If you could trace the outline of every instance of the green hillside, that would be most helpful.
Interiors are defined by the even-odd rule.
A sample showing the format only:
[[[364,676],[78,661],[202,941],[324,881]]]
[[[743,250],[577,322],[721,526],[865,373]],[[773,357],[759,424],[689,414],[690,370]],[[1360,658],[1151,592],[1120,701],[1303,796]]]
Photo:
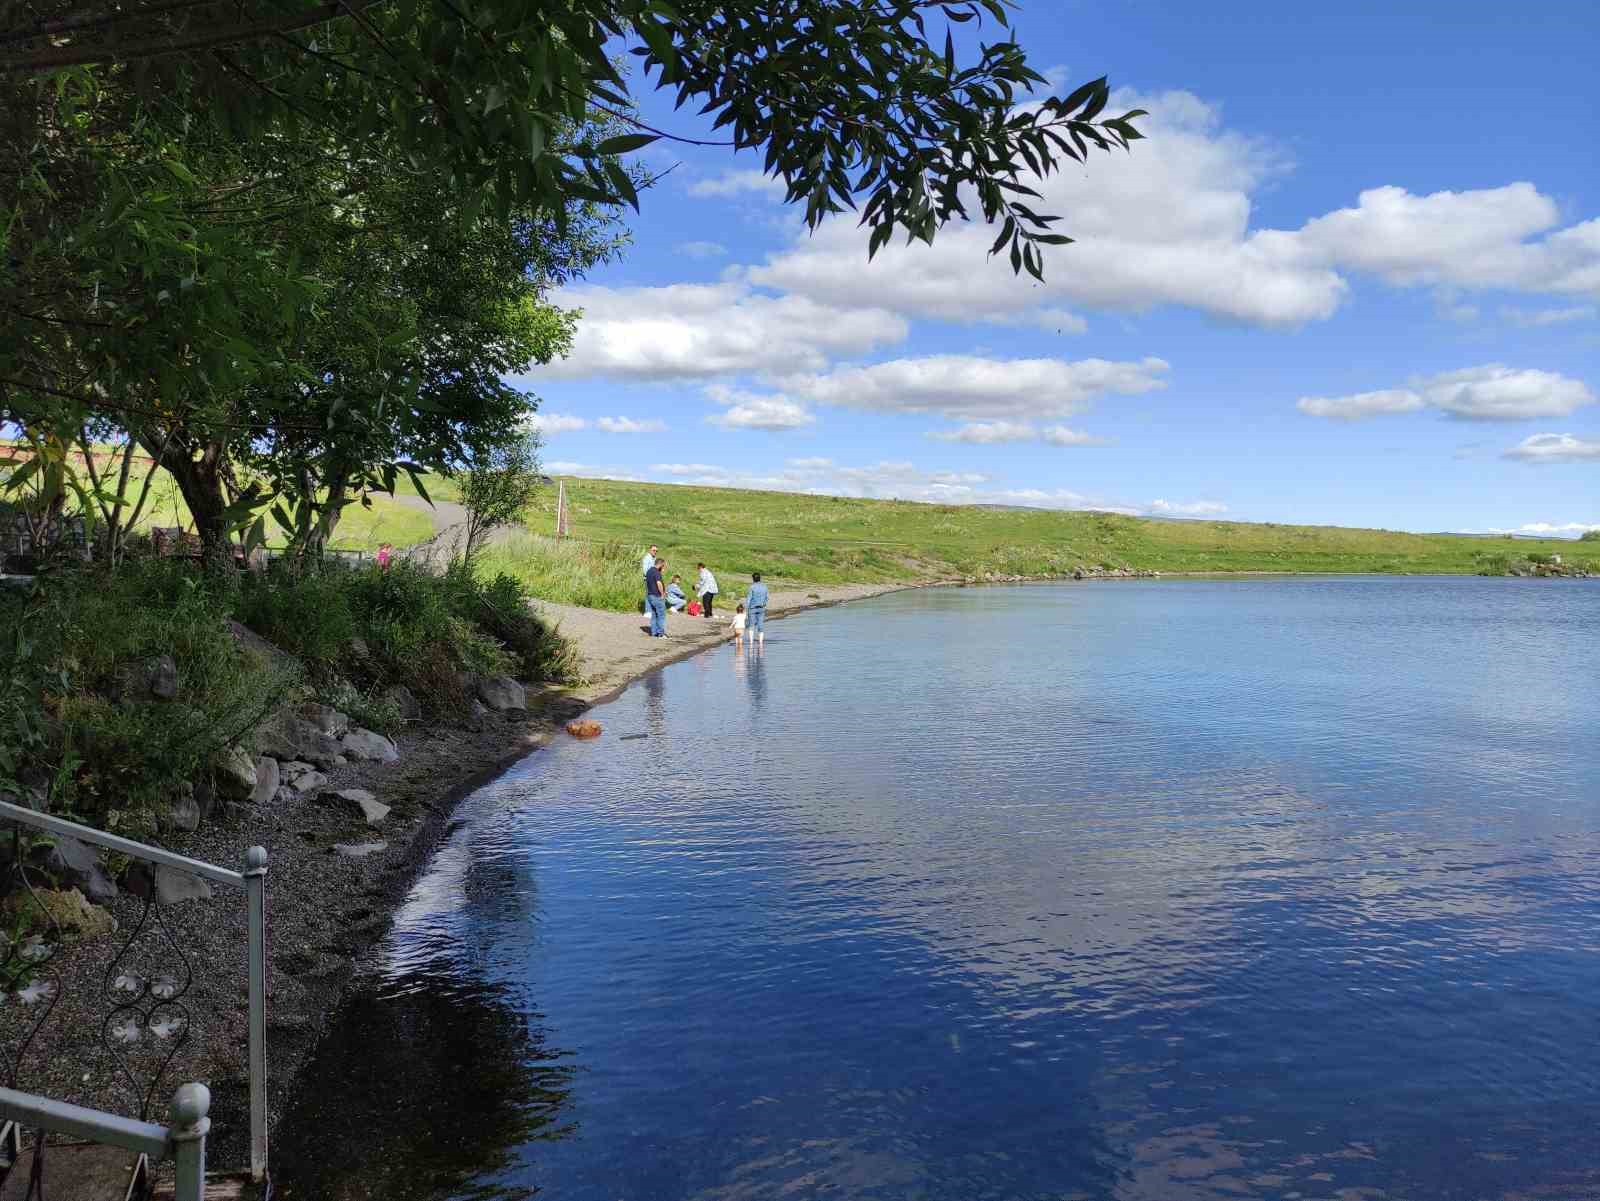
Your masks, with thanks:
[[[1099,564],[1168,572],[1477,573],[1499,556],[1520,559],[1530,553],[1561,553],[1569,561],[1600,560],[1600,548],[1558,540],[1488,539],[1349,528],[1209,521],[1158,521],[1101,513],[954,506],[566,478],[573,542],[559,545],[546,536],[553,530],[556,488],[545,488],[527,522],[531,536],[508,540],[494,552],[494,565],[525,578],[540,596],[623,609],[637,602],[637,559],[644,546],[656,542],[674,570],[689,576],[700,558],[729,580],[759,569],[782,582],[815,584],[1004,575],[1041,576]]]

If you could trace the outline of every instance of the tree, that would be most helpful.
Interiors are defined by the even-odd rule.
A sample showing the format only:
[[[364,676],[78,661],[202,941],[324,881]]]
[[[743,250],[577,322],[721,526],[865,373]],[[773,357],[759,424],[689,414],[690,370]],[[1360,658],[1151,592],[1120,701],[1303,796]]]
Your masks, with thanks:
[[[1588,542],[1600,542],[1600,528],[1592,528],[1583,532],[1578,540]]]
[[[519,523],[535,496],[541,481],[538,456],[540,441],[536,432],[525,429],[514,437],[505,440],[472,457],[463,467],[460,484],[461,499],[467,511],[466,540],[462,556],[469,564],[481,548],[488,533],[494,529]]]

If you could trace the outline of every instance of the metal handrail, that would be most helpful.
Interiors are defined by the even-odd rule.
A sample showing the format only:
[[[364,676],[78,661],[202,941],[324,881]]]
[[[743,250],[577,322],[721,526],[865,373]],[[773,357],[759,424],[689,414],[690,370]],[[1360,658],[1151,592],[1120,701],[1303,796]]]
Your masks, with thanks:
[[[267,852],[260,845],[247,849],[243,871],[234,871],[0,800],[0,822],[11,821],[125,854],[131,857],[244,890],[246,897],[248,928],[249,1023],[250,1173],[256,1183],[265,1180],[268,1168],[266,1026],[266,957],[265,882],[267,874]],[[130,1121],[85,1110],[103,1124],[109,1121]],[[0,1088],[0,1097],[26,1097]]]
[[[171,1107],[171,1126],[164,1127],[0,1087],[0,1116],[23,1125],[126,1149],[156,1162],[169,1157],[175,1161],[175,1201],[203,1201],[205,1189],[205,1145],[209,1127],[210,1092],[202,1083],[187,1083],[176,1090]]]

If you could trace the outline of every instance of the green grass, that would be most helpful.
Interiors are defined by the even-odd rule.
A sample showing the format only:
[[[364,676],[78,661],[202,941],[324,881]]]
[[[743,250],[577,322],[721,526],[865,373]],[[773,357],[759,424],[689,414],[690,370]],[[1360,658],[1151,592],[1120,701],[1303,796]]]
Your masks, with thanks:
[[[1097,564],[1173,572],[1240,572],[1474,574],[1493,555],[1559,552],[1569,561],[1600,557],[1571,542],[1473,538],[1350,528],[1208,521],[1161,522],[1103,513],[996,509],[566,478],[573,541],[558,546],[548,536],[553,527],[556,488],[544,488],[526,523],[535,536],[513,538],[491,551],[485,566],[515,575],[545,599],[625,611],[639,602],[638,557],[649,543],[657,543],[673,571],[692,583],[698,560],[709,563],[729,599],[742,593],[752,570],[786,585],[923,580],[994,574],[1040,576]]]

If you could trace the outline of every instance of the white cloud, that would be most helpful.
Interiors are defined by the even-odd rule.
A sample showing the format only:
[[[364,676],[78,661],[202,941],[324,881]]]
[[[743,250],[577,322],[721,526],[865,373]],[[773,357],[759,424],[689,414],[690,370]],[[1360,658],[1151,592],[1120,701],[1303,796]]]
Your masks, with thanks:
[[[1594,403],[1595,397],[1583,382],[1546,371],[1508,368],[1500,364],[1489,364],[1438,375],[1422,380],[1419,387],[1427,403],[1457,418],[1468,420],[1515,420],[1568,415],[1578,408]]]
[[[1004,360],[960,355],[938,355],[835,370],[829,374],[787,379],[788,390],[816,402],[884,412],[936,413],[959,420],[986,421],[1072,414],[1085,408],[1095,397],[1108,393],[1139,394],[1164,387],[1169,364],[1155,357],[1135,362],[1094,359],[1071,361],[1053,358]]]
[[[1219,110],[1186,92],[1147,97],[1119,93],[1113,104],[1146,107],[1148,144],[1129,155],[1099,156],[1036,183],[1043,196],[1037,207],[1058,215],[1077,244],[1049,250],[1044,284],[1015,277],[1003,256],[984,262],[994,231],[975,225],[946,228],[932,247],[891,242],[868,273],[860,231],[847,222],[832,222],[747,273],[751,280],[830,303],[852,302],[946,320],[1025,320],[1031,312],[1062,303],[1105,310],[1143,310],[1169,304],[1191,307],[1227,319],[1269,326],[1293,326],[1330,317],[1348,293],[1347,273],[1371,274],[1393,285],[1472,290],[1493,289],[1600,297],[1600,218],[1559,230],[1558,205],[1528,181],[1487,189],[1417,195],[1395,185],[1363,190],[1352,206],[1310,218],[1297,229],[1251,228],[1252,197],[1288,164],[1270,146],[1222,128]],[[1464,318],[1474,306],[1452,301],[1454,315]]]
[[[1507,421],[1569,415],[1578,408],[1595,402],[1595,396],[1582,381],[1540,370],[1510,368],[1500,364],[1490,364],[1414,379],[1410,388],[1370,392],[1341,397],[1304,397],[1297,401],[1297,409],[1312,416],[1351,421],[1384,414],[1412,412],[1429,406],[1460,420]]]
[[[786,460],[788,466],[802,470],[811,469],[827,468],[833,466],[833,460],[825,457],[800,457]]]
[[[725,411],[705,418],[708,423],[731,429],[751,429],[769,431],[791,430],[815,424],[817,418],[801,404],[781,395],[761,395],[713,384],[705,390],[707,394],[716,403],[726,406]]]
[[[1149,503],[1149,511],[1156,514],[1193,517],[1218,515],[1228,512],[1229,507],[1225,503],[1214,501],[1200,501],[1184,503],[1172,502],[1162,499],[1157,499]]]
[[[667,432],[668,426],[660,419],[639,419],[623,416],[602,416],[596,420],[596,427],[605,432],[616,434],[645,434]]]
[[[675,248],[678,253],[693,258],[712,258],[725,256],[728,252],[726,247],[719,243],[711,241],[690,241],[677,244]]]
[[[578,431],[587,427],[587,421],[579,416],[550,412],[535,412],[526,419],[526,424],[546,436],[566,432]]]
[[[1061,447],[1108,445],[1108,440],[1057,425],[1041,428],[1026,422],[1000,420],[985,422],[970,422],[953,430],[932,432],[927,436],[942,441],[986,445],[992,444],[1034,441]]]
[[[1535,522],[1508,529],[1494,528],[1488,532],[1498,534],[1524,534],[1554,536],[1568,536],[1577,537],[1586,532],[1600,530],[1600,523],[1588,524],[1577,522],[1556,523]]]
[[[1384,390],[1339,397],[1303,397],[1295,403],[1300,411],[1312,416],[1350,421],[1358,420],[1375,415],[1413,411],[1426,407],[1422,397],[1410,390]]]
[[[543,470],[550,475],[569,476],[635,482],[647,482],[642,477],[631,469],[617,465],[601,466],[572,461],[559,460],[543,463]]]
[[[781,199],[785,193],[785,187],[781,179],[776,179],[754,169],[732,169],[709,178],[695,180],[688,185],[687,191],[691,196],[703,198],[728,197],[755,193]]]
[[[835,307],[798,296],[770,297],[735,282],[628,288],[579,287],[562,290],[558,303],[583,310],[571,355],[524,378],[541,379],[605,375],[644,380],[704,379],[749,372],[821,371],[835,357],[856,355],[902,340],[909,330],[904,319],[883,310],[859,307]]]
[[[1499,311],[1504,319],[1523,328],[1535,328],[1591,320],[1600,315],[1600,309],[1592,305],[1584,305],[1559,308],[1550,308],[1538,310],[1524,310],[1505,306]]]
[[[1520,443],[1504,451],[1502,457],[1536,463],[1592,461],[1600,461],[1600,440],[1582,438],[1569,433],[1543,433],[1529,436]]]

